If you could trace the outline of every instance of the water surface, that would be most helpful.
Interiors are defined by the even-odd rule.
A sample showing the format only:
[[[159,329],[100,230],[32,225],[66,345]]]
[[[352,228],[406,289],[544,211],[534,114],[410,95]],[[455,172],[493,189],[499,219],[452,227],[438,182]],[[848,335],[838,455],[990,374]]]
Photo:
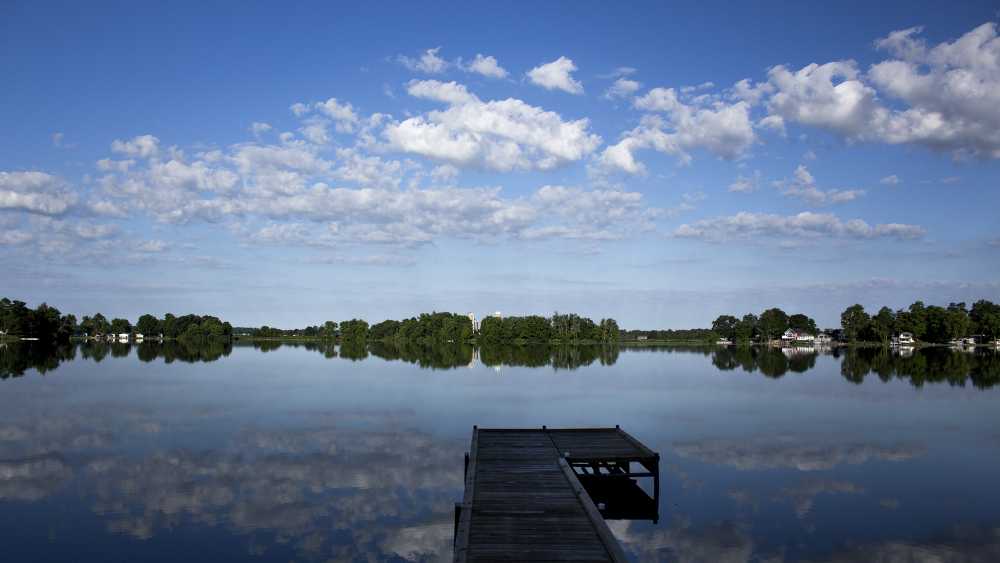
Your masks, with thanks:
[[[872,561],[997,561],[1000,551],[1000,355],[987,349],[969,353],[937,349],[898,354],[880,350],[840,351],[686,348],[503,348],[298,345],[86,345],[47,349],[33,344],[5,345],[0,353],[0,524],[16,542],[5,542],[4,561],[290,561],[450,561],[453,505],[462,496],[462,455],[468,448],[472,426],[621,426],[662,455],[660,522],[610,521],[628,554],[639,561]]]

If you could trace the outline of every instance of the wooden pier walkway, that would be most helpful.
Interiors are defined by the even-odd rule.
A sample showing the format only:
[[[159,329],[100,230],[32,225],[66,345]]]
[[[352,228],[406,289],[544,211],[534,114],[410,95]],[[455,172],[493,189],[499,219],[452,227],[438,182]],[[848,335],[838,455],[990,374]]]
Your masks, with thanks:
[[[625,554],[607,526],[601,508],[610,511],[609,518],[630,517],[614,500],[645,498],[648,518],[655,520],[659,497],[659,456],[619,428],[581,429],[543,429],[474,429],[470,453],[466,456],[466,477],[463,503],[456,504],[455,562],[509,561],[558,561],[625,562]],[[650,477],[654,480],[652,499],[636,485],[635,478]],[[607,501],[596,504],[588,489],[594,490]],[[633,464],[642,470],[632,472]]]

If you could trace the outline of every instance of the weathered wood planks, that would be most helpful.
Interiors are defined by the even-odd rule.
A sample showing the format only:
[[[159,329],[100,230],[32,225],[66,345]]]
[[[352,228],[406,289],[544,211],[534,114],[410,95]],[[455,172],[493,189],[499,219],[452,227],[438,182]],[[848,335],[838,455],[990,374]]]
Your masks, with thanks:
[[[462,502],[456,506],[455,562],[507,561],[562,561],[617,562],[626,560],[620,546],[574,471],[574,464],[583,464],[600,473],[607,462],[619,471],[622,463],[638,462],[658,472],[658,456],[620,429],[474,429],[471,448],[466,467],[465,495]]]

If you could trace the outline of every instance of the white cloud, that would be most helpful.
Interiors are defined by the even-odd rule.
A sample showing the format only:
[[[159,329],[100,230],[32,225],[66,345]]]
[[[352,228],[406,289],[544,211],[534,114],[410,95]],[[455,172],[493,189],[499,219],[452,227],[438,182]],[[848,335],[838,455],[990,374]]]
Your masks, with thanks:
[[[28,232],[18,230],[4,229],[0,231],[0,246],[16,246],[21,245],[30,241],[33,239],[33,235]]]
[[[664,212],[646,206],[640,193],[620,190],[588,190],[572,187],[544,186],[528,197],[504,197],[500,188],[460,188],[450,185],[459,173],[455,165],[445,164],[427,172],[418,163],[385,159],[356,148],[337,148],[335,161],[322,159],[317,145],[298,140],[286,145],[237,144],[222,151],[199,152],[194,160],[143,161],[139,166],[113,167],[97,182],[105,199],[91,202],[91,209],[109,215],[145,213],[162,222],[181,223],[195,221],[224,222],[249,240],[276,244],[335,247],[348,243],[411,246],[445,238],[541,240],[547,239],[612,240],[652,228]],[[414,92],[433,99],[467,100],[459,105],[487,106],[457,84],[413,83]],[[401,180],[411,172],[411,180],[430,179],[437,186],[423,189],[413,182],[401,189]],[[524,149],[531,158],[545,146],[540,140],[537,147]],[[333,187],[336,180],[357,184],[357,188]],[[531,142],[530,132],[520,131],[525,143]],[[488,129],[504,132],[506,125]],[[150,247],[132,249],[149,253]]]
[[[123,154],[133,157],[146,158],[158,155],[159,149],[159,139],[151,135],[147,134],[139,136],[127,141],[118,140],[114,140],[111,145],[112,152]]]
[[[582,84],[574,79],[571,74],[578,69],[570,58],[563,56],[556,60],[536,67],[528,71],[527,75],[531,82],[548,90],[561,90],[571,94],[582,94],[584,90]]]
[[[272,130],[272,126],[270,124],[263,122],[253,122],[250,127],[250,130],[255,137],[259,137],[259,136]]]
[[[775,91],[766,102],[771,115],[779,116],[785,121],[792,121],[808,125],[831,129],[850,138],[864,138],[870,128],[873,115],[878,108],[875,90],[862,83],[854,61],[840,61],[819,65],[814,63],[794,72],[782,65],[774,66],[768,73],[770,83]]]
[[[641,83],[636,81],[625,78],[618,78],[607,90],[603,96],[607,99],[627,98],[632,95],[642,87]]]
[[[621,66],[609,73],[601,75],[598,75],[598,78],[607,79],[612,79],[629,76],[635,74],[639,70],[633,67]]]
[[[703,148],[722,158],[733,159],[743,155],[756,139],[749,113],[750,105],[743,101],[728,104],[706,98],[691,100],[690,104],[680,99],[673,88],[655,88],[633,101],[636,108],[651,112],[663,112],[665,117],[650,114],[643,117],[639,126],[623,134],[620,142],[605,149],[599,161],[605,168],[635,174],[644,172],[644,166],[634,158],[635,151],[649,148],[677,157],[683,164],[691,161],[689,150]]]
[[[314,106],[320,113],[332,119],[335,123],[336,131],[343,133],[352,133],[358,125],[360,120],[353,106],[349,103],[341,102],[334,98],[330,98],[324,102],[317,102]]]
[[[408,94],[414,97],[436,101],[451,104],[463,104],[478,101],[476,97],[468,91],[465,86],[454,81],[445,83],[434,80],[413,80],[408,83],[407,90]]]
[[[136,251],[144,253],[162,253],[170,246],[165,241],[159,240],[147,240],[135,243],[133,246]]]
[[[293,104],[290,108],[295,116],[303,119],[303,126],[298,130],[304,138],[315,144],[326,144],[330,142],[328,127],[332,122],[337,133],[353,134],[362,122],[352,104],[340,101],[336,98],[331,98],[327,100],[310,104],[300,103]],[[284,133],[281,138],[285,140]]]
[[[64,213],[76,203],[78,198],[76,194],[60,179],[44,172],[36,171],[20,171],[6,172],[0,171],[0,209],[20,210],[45,215],[58,215]]]
[[[328,126],[328,121],[314,118],[305,121],[303,126],[299,130],[303,138],[314,144],[323,145],[330,143],[330,138]]]
[[[751,177],[740,175],[729,185],[728,190],[729,192],[740,193],[750,193],[757,190],[759,186],[761,178],[761,173],[759,170],[755,170]]]
[[[466,65],[460,65],[462,69],[468,72],[473,72],[485,76],[493,78],[504,78],[508,76],[508,72],[500,66],[496,58],[492,56],[485,56],[481,54],[477,54],[473,60]]]
[[[1000,85],[1000,41],[995,23],[985,23],[952,42],[946,42],[930,47],[919,36],[922,28],[910,28],[893,32],[875,42],[876,47],[896,57],[873,64],[867,73],[860,72],[855,62],[850,60],[808,65],[795,72],[781,65],[772,68],[767,75],[772,93],[765,103],[769,113],[791,122],[828,129],[853,141],[885,142],[891,144],[917,144],[963,157],[1000,158]],[[897,110],[880,98],[879,93],[903,106]]]
[[[673,233],[675,237],[697,239],[713,242],[768,237],[781,237],[811,240],[826,238],[842,238],[865,239],[890,238],[905,240],[920,238],[926,233],[920,226],[894,223],[871,225],[860,219],[844,221],[832,214],[805,212],[788,216],[747,212],[740,212],[734,215],[704,219],[678,227]]]
[[[765,96],[774,91],[774,86],[767,82],[754,84],[750,79],[742,79],[734,84],[734,85],[728,92],[729,98],[739,101],[744,101],[753,106],[758,104]]]
[[[461,85],[453,82],[446,83],[431,81],[412,81],[407,88],[412,96],[444,102],[450,106],[445,110],[431,112],[387,125],[382,133],[393,149],[446,161],[459,166],[479,166],[496,170],[551,169],[569,162],[577,161],[594,151],[601,142],[600,137],[589,132],[589,120],[564,121],[557,113],[546,111],[516,99],[483,102]]]
[[[894,186],[900,184],[901,182],[900,178],[894,174],[882,178],[880,181],[881,184]]]
[[[449,67],[449,63],[438,55],[442,47],[439,47],[426,50],[419,58],[413,58],[402,55],[397,56],[397,61],[402,64],[411,71],[433,74],[443,73]]]
[[[817,206],[830,204],[843,203],[857,199],[865,194],[864,190],[854,189],[846,190],[834,189],[824,190],[817,187],[815,179],[804,165],[799,165],[794,172],[794,179],[775,182],[775,186],[786,196],[798,198]]]
[[[54,132],[51,137],[53,146],[59,148],[63,146],[64,138],[64,132]]]
[[[459,174],[459,170],[451,165],[445,164],[435,167],[431,172],[431,177],[435,182],[447,184],[455,180]]]

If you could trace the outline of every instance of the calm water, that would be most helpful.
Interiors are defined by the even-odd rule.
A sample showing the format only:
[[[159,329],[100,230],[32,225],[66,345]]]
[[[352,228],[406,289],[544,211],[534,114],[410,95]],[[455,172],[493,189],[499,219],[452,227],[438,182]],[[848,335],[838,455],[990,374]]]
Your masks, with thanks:
[[[82,346],[48,350],[22,344],[0,347],[0,527],[5,533],[3,561],[358,561],[451,560],[453,503],[461,498],[463,462],[473,426],[622,426],[663,456],[660,522],[611,521],[627,552],[640,561],[872,561],[998,561],[1000,551],[1000,354],[933,350],[904,357],[877,351],[835,355],[787,351],[687,349],[506,349],[295,346]]]

